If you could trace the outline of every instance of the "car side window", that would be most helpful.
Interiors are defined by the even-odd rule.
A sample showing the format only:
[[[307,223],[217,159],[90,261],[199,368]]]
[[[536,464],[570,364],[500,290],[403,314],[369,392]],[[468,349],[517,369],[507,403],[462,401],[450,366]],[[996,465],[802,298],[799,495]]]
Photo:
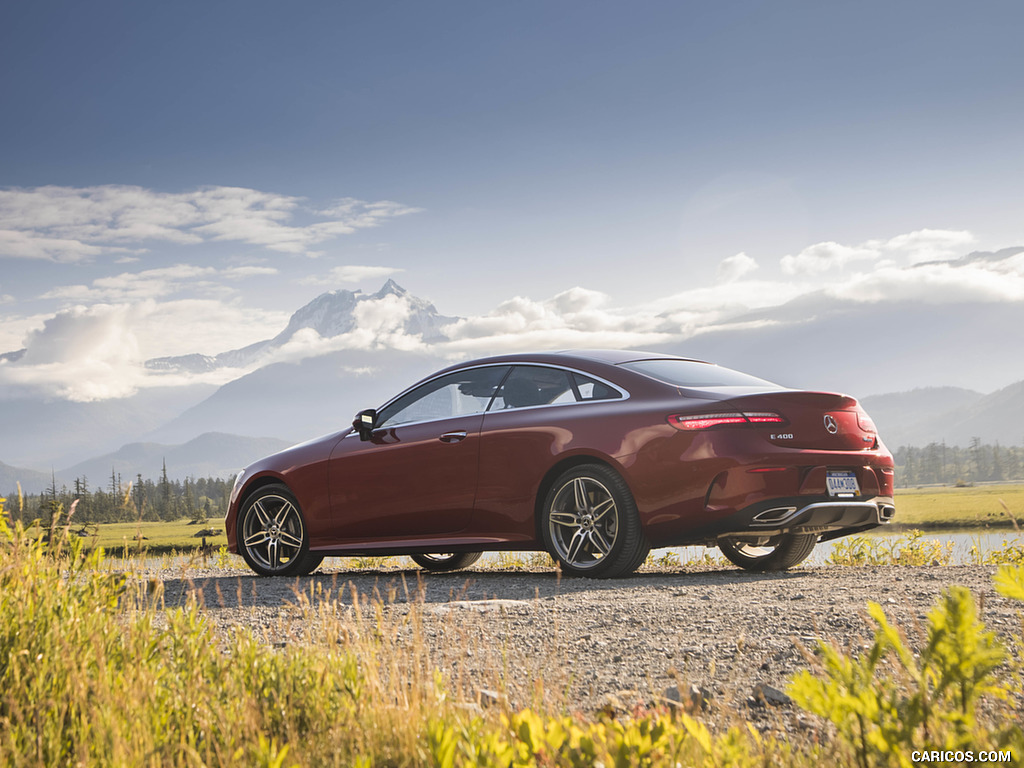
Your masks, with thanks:
[[[489,410],[492,411],[541,405],[576,402],[576,398],[567,371],[559,369],[536,366],[515,366],[499,390]]]
[[[579,396],[581,401],[620,399],[622,396],[621,392],[608,385],[577,373],[572,373]]]
[[[508,366],[493,366],[454,372],[428,382],[406,394],[383,409],[378,418],[378,427],[393,427],[407,423],[434,420],[481,413],[487,408],[496,388],[508,370]]]

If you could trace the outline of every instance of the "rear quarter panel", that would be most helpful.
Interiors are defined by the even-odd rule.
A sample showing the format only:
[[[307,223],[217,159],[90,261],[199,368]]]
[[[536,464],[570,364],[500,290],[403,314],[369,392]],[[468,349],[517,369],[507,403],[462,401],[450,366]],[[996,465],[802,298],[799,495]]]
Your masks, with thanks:
[[[535,511],[544,478],[561,463],[589,459],[608,464],[617,469],[632,487],[635,483],[630,471],[636,453],[653,440],[658,441],[675,431],[666,423],[662,427],[650,424],[655,418],[649,405],[630,400],[572,404],[492,412],[485,415],[482,428],[479,477],[472,528],[482,535],[506,536],[520,540],[534,540],[536,536]],[[639,504],[645,489],[633,488],[635,494]]]

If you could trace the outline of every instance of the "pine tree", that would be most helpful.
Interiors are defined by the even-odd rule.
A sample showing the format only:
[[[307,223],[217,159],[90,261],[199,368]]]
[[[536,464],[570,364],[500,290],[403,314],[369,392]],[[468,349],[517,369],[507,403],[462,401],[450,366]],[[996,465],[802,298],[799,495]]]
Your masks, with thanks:
[[[132,490],[132,499],[135,509],[136,517],[142,518],[145,499],[145,492],[143,479],[141,473],[138,473],[135,484]]]
[[[160,519],[165,520],[172,519],[173,511],[172,507],[171,486],[167,475],[166,460],[164,459],[162,465],[162,470],[159,488],[159,507],[158,512]]]

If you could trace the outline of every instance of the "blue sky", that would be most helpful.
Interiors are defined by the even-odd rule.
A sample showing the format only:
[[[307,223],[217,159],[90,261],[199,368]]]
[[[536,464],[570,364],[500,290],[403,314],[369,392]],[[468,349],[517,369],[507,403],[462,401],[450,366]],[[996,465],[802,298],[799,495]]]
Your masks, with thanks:
[[[683,336],[701,313],[715,321],[811,292],[859,285],[881,301],[920,297],[925,284],[905,271],[917,263],[1024,244],[1024,54],[1019,41],[1024,9],[1018,2],[735,2],[565,2],[253,3],[7,2],[0,12],[0,352],[36,344],[20,382],[46,382],[101,369],[117,375],[147,357],[195,351],[211,354],[273,335],[292,311],[325,289],[377,288],[388,275],[448,314],[481,318],[478,329],[538,330],[576,321],[594,343],[638,344],[665,326],[631,322],[645,312],[680,313]],[[1024,301],[1024,263],[984,273],[933,275],[937,299],[1001,301]],[[93,367],[59,370],[74,358]]]

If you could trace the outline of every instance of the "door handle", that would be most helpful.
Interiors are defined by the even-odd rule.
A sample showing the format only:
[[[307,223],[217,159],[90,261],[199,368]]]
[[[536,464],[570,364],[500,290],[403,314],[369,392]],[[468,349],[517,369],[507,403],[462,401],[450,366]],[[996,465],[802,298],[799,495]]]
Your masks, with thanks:
[[[451,432],[443,434],[439,437],[439,440],[446,443],[455,443],[461,441],[467,437],[467,432],[463,431],[458,432]]]

